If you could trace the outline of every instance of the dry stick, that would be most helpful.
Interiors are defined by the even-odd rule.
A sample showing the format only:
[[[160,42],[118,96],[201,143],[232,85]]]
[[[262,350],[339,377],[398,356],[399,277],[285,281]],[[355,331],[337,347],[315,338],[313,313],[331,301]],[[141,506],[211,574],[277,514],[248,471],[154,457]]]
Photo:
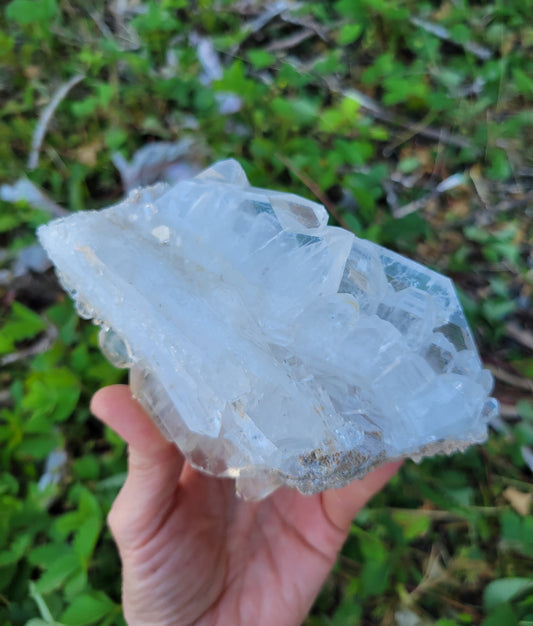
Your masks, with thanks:
[[[379,103],[360,91],[352,88],[346,90],[334,84],[332,80],[326,80],[328,87],[331,91],[353,100],[376,117],[387,123],[406,128],[410,130],[414,133],[435,141],[461,148],[472,148],[471,143],[466,139],[457,135],[452,134],[448,131],[442,128],[433,128],[414,121],[397,116],[384,109]]]
[[[273,52],[286,50],[295,47],[304,41],[310,38],[315,36],[315,32],[309,29],[303,29],[290,36],[282,39],[277,40],[267,46],[266,49],[269,52]]]
[[[514,405],[502,404],[500,401],[499,410],[500,416],[504,418],[511,418],[518,417],[518,413],[517,410],[516,405]]]
[[[503,200],[494,206],[493,208],[495,212],[501,212],[514,210],[520,208],[525,205],[529,205],[533,200],[533,191],[528,191],[530,192],[525,193],[523,197],[515,200]]]
[[[33,170],[38,166],[39,156],[39,152],[50,121],[57,107],[73,87],[82,80],[85,76],[80,74],[74,76],[68,81],[60,86],[48,104],[43,110],[36,127],[32,139],[32,146],[27,165],[28,170]]]
[[[533,350],[533,333],[522,328],[517,324],[513,322],[510,322],[505,325],[505,329],[508,336],[520,343],[524,346],[532,350]]]
[[[453,38],[451,32],[447,29],[439,24],[434,23],[420,18],[416,16],[409,17],[409,20],[412,24],[431,34],[435,35],[436,37],[446,41],[450,41],[455,44],[462,47],[469,52],[473,54],[480,59],[487,60],[492,57],[492,51],[474,42],[469,41],[464,43],[458,41]]]
[[[406,132],[400,134],[393,142],[389,144],[383,149],[382,153],[387,159],[391,157],[398,147],[412,139],[418,134],[418,129],[407,129]],[[419,127],[429,127],[435,116],[434,112],[430,112],[418,123]]]
[[[529,380],[512,374],[501,368],[489,365],[488,368],[494,376],[494,377],[502,382],[514,387],[522,389],[533,393],[533,380]]]
[[[316,183],[306,174],[292,165],[287,159],[278,153],[273,155],[310,190],[320,201],[341,226],[347,230],[351,230],[350,228],[343,219],[336,207],[327,197]]]
[[[283,21],[291,24],[301,26],[305,28],[309,29],[315,32],[323,41],[327,41],[326,29],[321,28],[319,24],[318,24],[312,19],[301,18],[293,15],[287,12],[284,12],[279,15]]]
[[[427,517],[432,520],[438,521],[463,522],[467,522],[467,515],[438,509],[426,509],[422,508],[414,509],[398,507],[384,507],[378,510],[388,512],[392,514],[397,513],[411,515],[419,517]],[[507,509],[507,505],[493,506],[471,506],[466,507],[470,510],[489,516],[496,515]]]
[[[7,390],[0,390],[0,407],[5,406],[9,406],[12,402],[12,396],[11,391],[6,389]]]
[[[288,3],[283,0],[280,0],[268,6],[268,8],[255,18],[245,24],[242,32],[244,36],[242,40],[235,45],[231,51],[232,56],[236,54],[244,43],[249,37],[263,29],[267,24],[289,8]]]
[[[42,353],[48,350],[55,341],[58,335],[57,328],[53,325],[49,325],[45,332],[45,334],[42,338],[32,345],[18,352],[9,354],[0,359],[0,366],[4,366],[31,356]]]
[[[465,183],[465,177],[463,173],[456,173],[441,181],[430,193],[419,199],[392,210],[394,218],[402,218],[425,207],[431,200],[438,197],[445,192]]]
[[[4,185],[0,186],[0,199],[9,202],[15,202],[23,200],[35,208],[45,211],[56,217],[60,217],[70,214],[68,211],[56,203],[50,198],[39,188],[27,178],[22,177],[12,185]]]

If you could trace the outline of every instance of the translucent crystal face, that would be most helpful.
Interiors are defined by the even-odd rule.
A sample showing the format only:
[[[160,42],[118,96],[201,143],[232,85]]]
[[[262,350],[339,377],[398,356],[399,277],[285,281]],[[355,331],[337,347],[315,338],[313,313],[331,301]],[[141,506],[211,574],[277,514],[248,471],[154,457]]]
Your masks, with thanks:
[[[192,180],[133,191],[125,202],[99,212],[82,212],[40,228],[39,237],[57,268],[60,280],[76,301],[80,313],[101,325],[100,342],[105,355],[118,367],[131,367],[130,381],[134,394],[170,440],[175,442],[195,467],[216,475],[237,478],[237,490],[246,497],[259,499],[283,483],[308,494],[344,484],[388,460],[458,450],[485,439],[488,421],[498,409],[490,397],[492,380],[482,365],[450,279],[341,229],[327,225],[328,215],[323,206],[291,194],[252,188],[236,160],[219,162]]]

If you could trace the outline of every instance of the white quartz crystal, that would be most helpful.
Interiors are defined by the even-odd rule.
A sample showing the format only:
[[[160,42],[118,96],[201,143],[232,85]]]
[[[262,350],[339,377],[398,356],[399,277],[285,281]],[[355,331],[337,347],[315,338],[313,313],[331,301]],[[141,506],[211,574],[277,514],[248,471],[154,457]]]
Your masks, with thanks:
[[[261,498],[283,483],[308,494],[343,485],[388,460],[453,451],[486,439],[488,422],[497,411],[497,402],[489,397],[493,379],[483,367],[450,279],[340,228],[327,226],[328,215],[323,206],[292,194],[250,187],[242,167],[234,160],[221,161],[191,180],[136,190],[124,202],[105,210],[78,213],[41,227],[38,235],[56,267],[62,284],[75,300],[80,314],[99,324],[101,349],[115,366],[129,368],[132,391],[168,439],[176,443],[193,466],[211,474],[236,478],[238,492],[246,498]]]

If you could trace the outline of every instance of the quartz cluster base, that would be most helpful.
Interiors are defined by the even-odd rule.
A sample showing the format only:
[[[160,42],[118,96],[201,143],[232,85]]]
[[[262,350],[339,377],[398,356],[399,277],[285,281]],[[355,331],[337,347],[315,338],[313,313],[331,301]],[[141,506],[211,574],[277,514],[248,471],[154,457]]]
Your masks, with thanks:
[[[39,228],[39,236],[57,270],[61,283],[75,301],[79,314],[99,324],[102,351],[116,367],[129,367],[132,392],[169,440],[173,440],[194,467],[216,476],[235,478],[238,493],[249,499],[262,498],[283,484],[307,494],[342,486],[388,460],[453,452],[486,439],[488,422],[497,412],[497,402],[489,397],[494,381],[482,365],[451,280],[341,228],[328,226],[328,214],[322,206],[296,195],[251,187],[241,166],[234,160],[221,161],[191,180],[133,191],[124,202],[104,210],[77,213]]]

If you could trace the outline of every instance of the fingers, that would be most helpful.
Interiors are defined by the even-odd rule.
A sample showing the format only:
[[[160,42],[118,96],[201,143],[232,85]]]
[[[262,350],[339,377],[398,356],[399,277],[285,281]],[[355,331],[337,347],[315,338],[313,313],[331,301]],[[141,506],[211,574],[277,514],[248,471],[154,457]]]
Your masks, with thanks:
[[[382,466],[368,474],[361,480],[356,480],[342,488],[325,491],[322,495],[324,511],[333,525],[344,532],[347,532],[353,519],[356,515],[377,492],[381,490],[384,486],[397,471],[402,464],[402,460]]]
[[[143,541],[145,536],[153,531],[173,500],[185,460],[175,445],[166,441],[155,425],[140,406],[132,397],[129,387],[124,385],[116,385],[102,389],[95,394],[91,403],[91,411],[125,440],[128,444],[128,477],[109,514],[109,524],[120,547],[131,547]]]
[[[99,390],[93,397],[91,404],[91,411],[125,440],[131,448],[148,456],[154,456],[169,445],[155,425],[146,414],[140,405],[133,399],[130,389],[127,385],[114,385]]]

